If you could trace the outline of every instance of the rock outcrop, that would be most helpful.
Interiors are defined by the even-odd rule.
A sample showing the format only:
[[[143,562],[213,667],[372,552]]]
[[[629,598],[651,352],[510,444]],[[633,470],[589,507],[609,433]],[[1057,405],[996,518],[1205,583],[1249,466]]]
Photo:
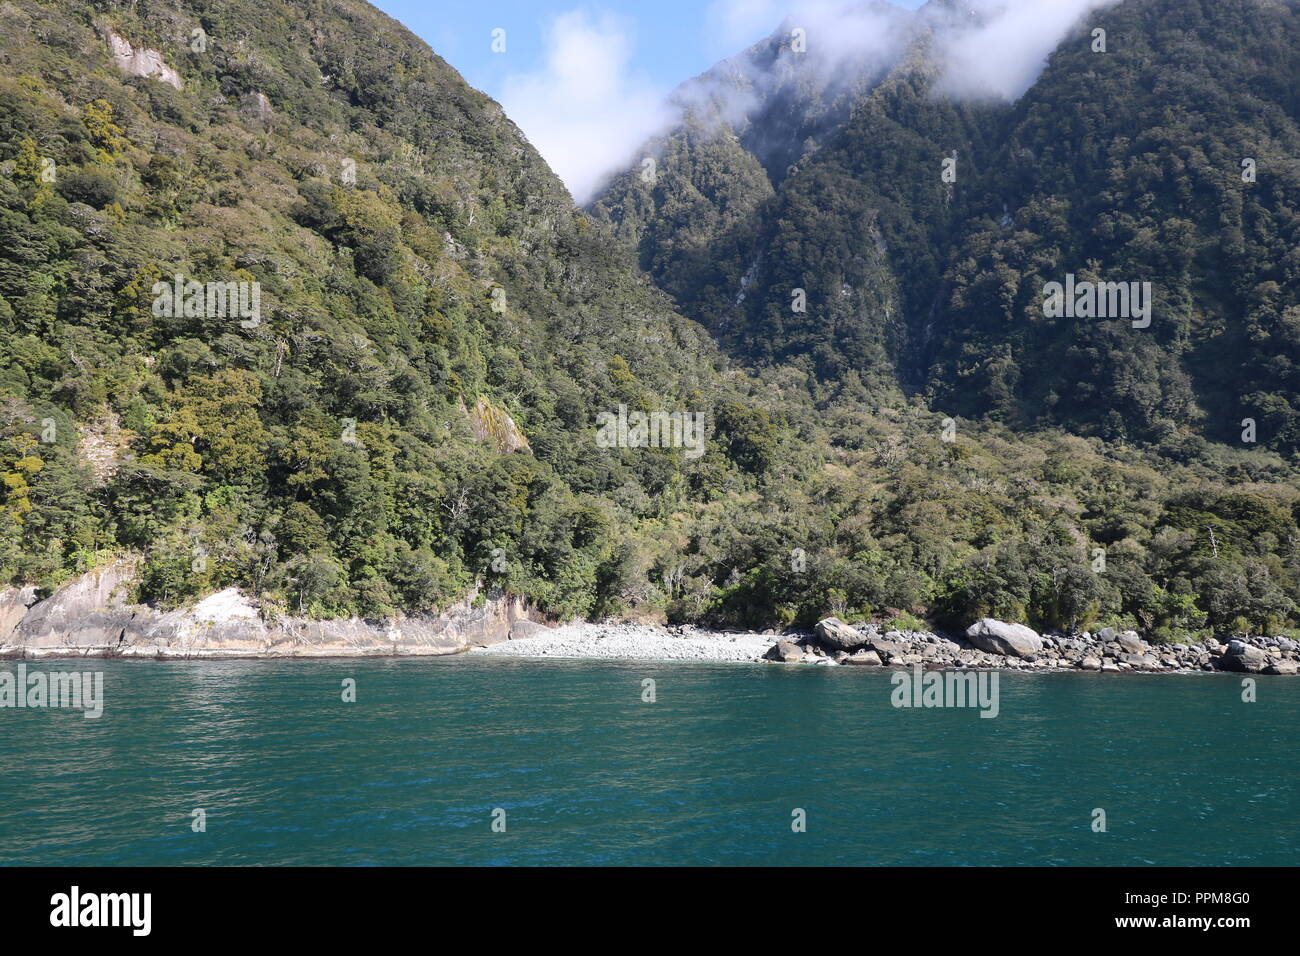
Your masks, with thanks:
[[[34,589],[0,591],[0,657],[107,656],[179,658],[222,657],[306,657],[451,654],[509,639],[513,628],[537,616],[520,598],[501,594],[471,595],[441,613],[401,615],[391,620],[342,619],[323,621],[292,617],[269,621],[237,590],[231,589],[211,595],[191,607],[167,612],[129,601],[129,590],[137,567],[134,561],[124,560],[78,577],[42,601],[34,601]]]
[[[182,88],[181,79],[177,71],[167,65],[159,51],[141,48],[133,48],[130,42],[115,32],[109,30],[107,39],[114,62],[119,69],[131,75],[155,79],[169,85],[178,90]]]
[[[29,586],[22,588],[8,588],[0,589],[0,646],[4,645],[37,599],[37,588]]]
[[[547,633],[551,629],[547,626],[525,618],[521,618],[513,623],[509,629],[508,640],[524,640]]]
[[[531,448],[526,438],[508,413],[495,405],[484,397],[479,397],[472,409],[466,409],[472,431],[476,440],[493,445],[500,454],[507,454],[517,452],[531,452]]]
[[[267,96],[260,92],[252,92],[241,96],[239,103],[239,111],[241,118],[248,122],[265,126],[270,123],[273,117],[273,109]]]

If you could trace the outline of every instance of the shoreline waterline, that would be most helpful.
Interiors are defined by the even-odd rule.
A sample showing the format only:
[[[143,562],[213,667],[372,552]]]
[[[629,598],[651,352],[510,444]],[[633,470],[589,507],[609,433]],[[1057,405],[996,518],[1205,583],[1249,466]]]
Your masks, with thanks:
[[[715,631],[685,626],[672,627],[629,621],[611,621],[602,623],[574,622],[550,627],[536,625],[525,634],[498,641],[473,644],[453,649],[428,647],[293,647],[284,651],[210,647],[170,651],[75,647],[40,647],[0,653],[0,669],[8,662],[103,660],[174,662],[231,661],[330,661],[462,658],[543,662],[593,662],[671,664],[707,663],[756,665],[862,667],[887,671],[919,667],[928,671],[994,671],[1010,673],[1189,674],[1208,673],[1249,673],[1223,666],[1229,645],[1217,645],[1217,658],[1198,649],[1197,654],[1182,653],[1185,662],[1166,655],[1164,664],[1152,656],[1150,665],[1113,661],[1100,650],[1071,658],[1057,656],[1054,650],[1022,657],[988,653],[934,634],[863,631],[862,646],[853,653],[827,649],[816,634]],[[1165,646],[1146,647],[1147,654],[1175,654]]]

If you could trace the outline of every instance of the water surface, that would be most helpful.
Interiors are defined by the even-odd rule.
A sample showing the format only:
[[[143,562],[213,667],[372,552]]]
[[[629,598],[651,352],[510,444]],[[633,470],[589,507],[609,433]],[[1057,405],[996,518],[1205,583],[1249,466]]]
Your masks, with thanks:
[[[976,710],[893,708],[889,672],[858,668],[506,660],[462,657],[435,659],[236,662],[77,661],[28,662],[29,668],[104,671],[105,716],[90,721],[71,711],[0,710],[0,864],[470,864],[1293,865],[1300,860],[1296,794],[1300,765],[1292,737],[1300,712],[1300,679],[1259,677],[1258,703],[1242,703],[1240,677],[1216,675],[1001,674],[999,717],[981,720]],[[194,808],[207,810],[207,832],[191,832]],[[1108,832],[1092,832],[1093,808],[1105,809]],[[343,679],[357,681],[357,702],[341,701]],[[655,679],[657,702],[642,702],[643,679]],[[807,831],[791,832],[794,809],[806,811]],[[506,832],[492,832],[493,810],[505,810]]]

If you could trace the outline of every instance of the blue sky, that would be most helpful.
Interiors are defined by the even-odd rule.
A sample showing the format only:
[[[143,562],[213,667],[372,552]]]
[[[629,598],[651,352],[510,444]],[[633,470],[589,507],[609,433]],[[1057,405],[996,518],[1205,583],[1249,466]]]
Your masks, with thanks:
[[[823,53],[823,62],[848,62],[878,55],[897,41],[887,18],[861,6],[857,18],[842,15],[859,0],[371,0],[427,42],[474,86],[496,99],[569,188],[578,203],[585,202],[610,173],[634,164],[648,139],[670,127],[676,118],[665,108],[666,96],[678,85],[775,31],[788,14]],[[939,93],[954,97],[1016,99],[1032,84],[1053,48],[1086,16],[1119,0],[964,0],[963,6],[983,14],[949,29],[939,41]],[[898,7],[915,10],[924,0],[891,0]]]
[[[770,33],[796,3],[776,0],[504,0],[371,0],[376,6],[422,38],[473,85],[499,100],[508,75],[534,72],[545,64],[547,30],[559,17],[576,10],[585,11],[594,23],[609,15],[626,29],[632,46],[631,69],[642,71],[652,84],[666,91]],[[499,26],[507,31],[507,53],[495,54],[491,49],[491,31]],[[914,9],[924,0],[892,0],[896,6]]]
[[[680,83],[773,32],[787,14],[802,4],[842,2],[833,0],[484,0],[372,0],[379,8],[422,38],[474,86],[497,99],[581,202],[606,172],[625,161],[647,138],[666,124],[661,107],[666,95]],[[505,52],[493,50],[493,30],[504,30]],[[915,8],[924,0],[893,0],[898,7]]]

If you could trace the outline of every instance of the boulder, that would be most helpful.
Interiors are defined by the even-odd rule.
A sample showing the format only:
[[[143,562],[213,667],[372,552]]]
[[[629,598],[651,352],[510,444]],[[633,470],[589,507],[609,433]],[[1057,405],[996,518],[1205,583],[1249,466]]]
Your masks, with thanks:
[[[1256,673],[1262,671],[1268,662],[1263,650],[1243,641],[1234,639],[1229,644],[1225,653],[1220,659],[1220,665],[1223,669],[1238,672]]]
[[[872,650],[881,655],[889,655],[900,656],[908,652],[901,644],[880,638],[875,638],[867,641],[865,645],[866,649]]]
[[[818,622],[815,627],[815,632],[822,645],[831,650],[839,650],[852,651],[860,647],[866,642],[867,638],[854,628],[835,617],[830,617]]]
[[[1277,675],[1296,675],[1300,668],[1296,661],[1284,660],[1272,663],[1264,669],[1264,674]]]
[[[1146,653],[1148,646],[1136,633],[1130,631],[1119,635],[1115,640],[1123,650],[1132,655],[1140,655]]]
[[[965,633],[967,640],[976,647],[989,653],[1021,658],[1030,657],[1042,651],[1043,645],[1041,637],[1029,627],[1019,624],[1002,622],[989,618],[985,618],[970,626]]]
[[[841,663],[848,665],[863,666],[883,666],[882,661],[878,654],[872,650],[861,650],[842,659]]]
[[[273,115],[273,110],[269,100],[264,93],[256,91],[243,95],[239,102],[239,110],[241,117],[248,121],[263,124],[269,123]]]
[[[1150,654],[1131,654],[1123,654],[1120,659],[1122,663],[1125,663],[1135,668],[1154,668],[1159,666],[1159,662],[1155,656]]]
[[[1085,656],[1079,665],[1081,669],[1091,671],[1100,671],[1102,667],[1102,662],[1097,658],[1093,656]]]
[[[508,636],[510,640],[519,640],[539,636],[547,633],[552,629],[547,626],[527,619],[518,619],[511,624]]]
[[[784,641],[777,641],[764,655],[764,659],[777,662],[788,663],[796,663],[802,661],[805,652],[797,645]]]

